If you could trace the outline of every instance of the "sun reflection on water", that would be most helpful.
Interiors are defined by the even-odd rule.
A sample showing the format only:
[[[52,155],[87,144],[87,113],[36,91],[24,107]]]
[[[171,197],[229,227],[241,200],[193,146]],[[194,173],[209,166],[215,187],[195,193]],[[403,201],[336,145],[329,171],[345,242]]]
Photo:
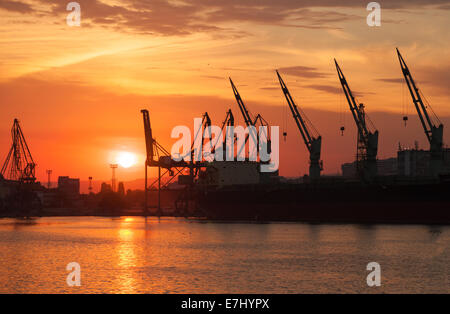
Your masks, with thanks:
[[[135,291],[136,283],[134,269],[137,265],[136,264],[137,258],[136,254],[135,241],[135,230],[130,226],[129,222],[133,222],[133,218],[126,218],[121,221],[120,226],[118,230],[118,244],[116,250],[118,259],[117,260],[117,268],[119,269],[117,281],[117,285],[120,286],[120,291],[124,293],[134,293]]]

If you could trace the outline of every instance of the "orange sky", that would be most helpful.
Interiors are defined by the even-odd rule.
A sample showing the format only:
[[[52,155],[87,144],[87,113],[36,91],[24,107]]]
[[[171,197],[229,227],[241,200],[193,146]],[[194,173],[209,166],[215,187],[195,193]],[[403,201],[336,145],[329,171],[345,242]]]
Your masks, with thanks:
[[[323,137],[323,157],[326,173],[337,173],[341,163],[354,160],[356,133],[336,75],[333,58],[338,60],[351,87],[366,106],[368,113],[380,132],[379,158],[394,156],[399,142],[411,147],[416,139],[424,149],[428,146],[406,89],[398,80],[402,78],[395,50],[399,47],[420,87],[445,125],[444,141],[450,137],[450,70],[448,21],[450,16],[448,1],[405,0],[382,2],[382,27],[369,27],[366,23],[366,1],[306,0],[255,1],[181,0],[81,0],[81,27],[66,26],[66,1],[22,0],[0,1],[0,158],[3,162],[10,144],[10,128],[15,117],[20,120],[36,163],[38,180],[46,181],[45,169],[53,169],[54,176],[67,175],[85,180],[92,175],[97,181],[110,179],[110,155],[117,151],[129,151],[138,154],[139,164],[128,169],[118,168],[118,178],[125,181],[143,177],[144,143],[140,109],[149,108],[155,137],[169,149],[174,140],[170,139],[170,130],[177,124],[192,126],[193,120],[207,110],[216,125],[221,123],[229,107],[242,123],[227,77],[231,75],[252,114],[260,113],[272,124],[288,129],[287,143],[280,140],[280,171],[282,175],[292,176],[303,175],[307,170],[308,155],[287,108],[274,71],[278,68],[295,99],[308,115]],[[340,110],[345,110],[346,136],[340,137],[339,128],[343,119]],[[407,109],[410,119],[407,129],[403,125],[401,118],[404,105]]]

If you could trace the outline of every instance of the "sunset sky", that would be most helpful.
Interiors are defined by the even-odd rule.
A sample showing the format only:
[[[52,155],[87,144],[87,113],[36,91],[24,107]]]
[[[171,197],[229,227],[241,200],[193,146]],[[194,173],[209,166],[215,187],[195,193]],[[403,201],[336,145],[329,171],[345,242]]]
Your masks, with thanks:
[[[280,175],[299,176],[308,171],[308,156],[278,84],[275,69],[279,70],[298,104],[306,113],[323,137],[322,157],[326,174],[338,173],[341,163],[353,161],[356,150],[356,132],[336,74],[333,58],[337,59],[350,85],[380,132],[379,158],[395,156],[399,142],[411,147],[417,139],[422,149],[428,146],[402,77],[395,49],[399,47],[415,79],[445,127],[444,142],[449,144],[450,130],[450,36],[449,31],[450,1],[428,0],[381,1],[382,27],[369,27],[366,23],[368,1],[336,0],[239,0],[78,0],[81,7],[81,27],[69,27],[66,23],[66,5],[71,1],[25,0],[0,0],[0,158],[2,163],[11,144],[10,131],[14,117],[19,119],[36,163],[38,180],[46,181],[45,169],[52,169],[54,177],[67,175],[85,180],[91,175],[96,180],[109,180],[111,173],[109,166],[117,152],[125,151],[138,155],[137,164],[127,169],[118,168],[118,179],[127,181],[142,178],[145,149],[140,109],[149,108],[154,137],[169,150],[175,139],[170,139],[170,130],[177,125],[193,126],[193,119],[207,110],[216,126],[221,124],[228,109],[232,109],[239,122],[243,123],[227,79],[232,77],[244,101],[253,114],[260,113],[272,124],[288,131],[287,141],[280,140]],[[406,111],[409,117],[408,126],[404,127],[402,117]],[[345,136],[340,135],[339,127],[345,122]]]

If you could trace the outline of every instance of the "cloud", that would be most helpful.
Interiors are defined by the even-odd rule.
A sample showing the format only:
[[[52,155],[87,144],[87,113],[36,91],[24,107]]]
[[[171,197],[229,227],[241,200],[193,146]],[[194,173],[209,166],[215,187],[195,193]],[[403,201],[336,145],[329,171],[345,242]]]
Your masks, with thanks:
[[[430,85],[435,88],[439,90],[443,95],[450,95],[450,66],[446,66],[438,67],[431,66],[421,67],[416,70],[411,69],[409,70],[414,71],[412,74],[419,89],[421,85]],[[417,75],[415,74],[417,71]]]
[[[209,33],[215,36],[222,36],[226,34],[233,37],[248,35],[245,29],[240,29],[236,26],[229,27],[233,23],[251,23],[314,29],[342,29],[335,24],[365,17],[329,9],[334,8],[360,8],[365,14],[365,5],[357,0],[273,0],[231,0],[227,1],[217,0],[125,0],[109,2],[98,0],[77,0],[81,7],[82,13],[82,25],[109,27],[126,32],[135,32],[143,34],[153,34],[166,36],[181,35],[187,35],[195,33]],[[449,1],[443,0],[397,0],[382,4],[384,9],[396,9],[422,7],[432,5],[441,5],[443,10]],[[67,15],[66,6],[68,2],[57,0],[29,0],[41,5],[50,6],[50,10],[47,14],[58,16]],[[23,13],[28,13],[32,10],[29,4],[17,1],[0,0],[0,8]]]
[[[402,78],[378,78],[380,79],[375,79],[378,81],[390,83],[403,83],[404,81],[404,79]]]
[[[416,84],[419,88],[424,85],[429,86],[435,88],[444,95],[450,95],[450,66],[437,67],[431,66],[423,66],[416,69],[410,69]],[[402,83],[406,84],[404,78],[380,78],[376,80],[388,83]]]
[[[274,90],[281,90],[281,88],[279,87],[273,87],[267,86],[269,87],[261,87],[258,89],[263,90],[271,90],[269,91]]]
[[[344,95],[344,93],[341,87],[338,87],[331,85],[311,84],[313,85],[308,85],[304,87],[308,88],[328,93],[337,95],[341,94]],[[375,93],[373,92],[363,92],[357,91],[352,89],[352,94],[356,97],[363,97],[366,95],[375,95]]]
[[[226,79],[226,77],[217,76],[211,75],[202,75],[202,77],[210,79],[222,80],[225,81]]]
[[[289,75],[298,77],[307,78],[323,78],[328,76],[329,74],[321,72],[318,71],[317,68],[304,66],[293,66],[289,67],[279,68],[279,72]]]
[[[342,93],[342,89],[331,85],[319,85],[315,84],[317,85],[309,85],[305,87],[317,90],[322,91],[333,94],[338,94]]]
[[[2,0],[0,0],[0,9],[2,9],[13,12],[24,13],[29,13],[33,11],[32,7],[27,3],[20,2],[16,1]]]

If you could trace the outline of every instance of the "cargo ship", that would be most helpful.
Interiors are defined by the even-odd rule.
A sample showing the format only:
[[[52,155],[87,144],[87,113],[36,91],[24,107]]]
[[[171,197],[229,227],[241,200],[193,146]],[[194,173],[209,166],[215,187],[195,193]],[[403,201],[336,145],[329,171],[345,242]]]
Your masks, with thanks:
[[[223,176],[217,175],[218,166],[213,164],[218,184],[211,184],[211,178],[207,184],[202,184],[200,180],[195,189],[195,200],[200,210],[206,218],[214,220],[239,221],[274,221],[322,223],[400,223],[423,224],[450,224],[450,176],[441,176],[437,179],[433,178],[409,178],[397,176],[377,177],[372,183],[364,183],[358,180],[346,179],[342,177],[324,177],[315,182],[296,182],[292,180],[284,180],[280,177],[274,176],[266,178],[266,182],[248,182],[251,177],[247,172],[243,178],[247,181],[237,182],[240,173],[246,173],[238,168],[250,168],[237,163],[233,166],[228,164]]]

